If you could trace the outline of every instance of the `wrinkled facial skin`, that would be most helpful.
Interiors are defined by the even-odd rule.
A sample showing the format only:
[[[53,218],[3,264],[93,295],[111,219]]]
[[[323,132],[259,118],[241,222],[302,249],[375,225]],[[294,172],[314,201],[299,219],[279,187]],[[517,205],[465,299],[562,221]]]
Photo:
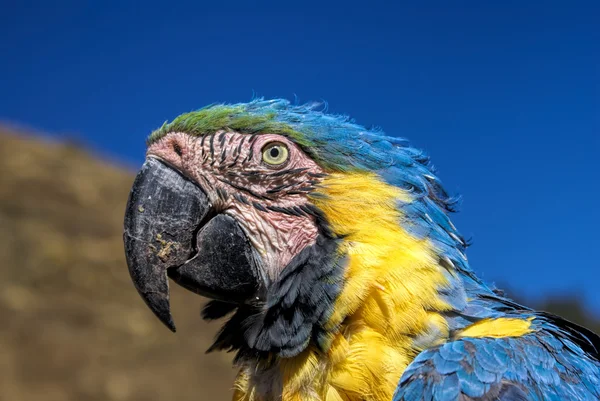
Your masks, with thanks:
[[[215,211],[233,217],[240,225],[252,243],[263,267],[266,280],[273,281],[296,254],[315,242],[318,232],[314,216],[305,212],[308,205],[307,195],[324,176],[322,169],[315,163],[296,145],[284,136],[271,134],[256,135],[220,131],[214,134],[201,137],[191,136],[185,133],[170,133],[148,147],[147,156],[155,157],[167,163],[198,184],[206,193]],[[274,142],[284,143],[289,152],[287,161],[277,167],[263,162],[263,150],[265,146]]]

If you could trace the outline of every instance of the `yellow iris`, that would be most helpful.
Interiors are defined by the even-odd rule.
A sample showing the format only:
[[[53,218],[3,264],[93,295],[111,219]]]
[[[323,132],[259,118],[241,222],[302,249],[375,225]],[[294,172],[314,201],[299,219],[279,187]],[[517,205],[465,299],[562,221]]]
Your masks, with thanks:
[[[287,147],[283,143],[279,142],[273,142],[265,145],[262,150],[262,158],[264,162],[275,167],[284,163],[288,160],[289,154]]]

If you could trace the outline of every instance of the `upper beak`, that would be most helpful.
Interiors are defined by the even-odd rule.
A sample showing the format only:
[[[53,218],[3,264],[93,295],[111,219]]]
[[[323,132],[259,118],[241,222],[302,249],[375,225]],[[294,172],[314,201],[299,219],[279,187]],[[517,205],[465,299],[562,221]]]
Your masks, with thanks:
[[[136,288],[149,307],[166,326],[175,332],[175,326],[170,312],[168,276],[184,287],[197,293],[227,302],[241,303],[251,299],[259,289],[260,278],[250,243],[239,225],[232,217],[225,215],[216,215],[205,192],[197,185],[172,168],[151,156],[146,161],[135,179],[126,208],[124,227],[124,240],[126,257],[131,277]]]

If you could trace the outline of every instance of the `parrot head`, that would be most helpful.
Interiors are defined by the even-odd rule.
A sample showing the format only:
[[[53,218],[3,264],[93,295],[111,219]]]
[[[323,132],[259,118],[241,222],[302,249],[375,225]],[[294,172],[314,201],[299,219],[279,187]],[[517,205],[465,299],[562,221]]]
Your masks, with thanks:
[[[175,328],[169,305],[169,278],[184,288],[212,299],[203,311],[205,319],[215,319],[234,313],[220,332],[212,349],[233,349],[246,356],[274,354],[284,357],[295,356],[312,343],[323,350],[332,341],[332,334],[348,316],[357,311],[373,289],[396,285],[393,291],[405,291],[403,300],[422,292],[423,310],[436,308],[438,284],[448,287],[448,269],[468,269],[463,253],[465,244],[446,215],[454,204],[433,173],[428,158],[399,138],[388,137],[376,130],[368,130],[348,118],[319,112],[314,105],[295,106],[284,100],[257,100],[245,104],[213,105],[178,117],[149,136],[146,161],[135,179],[126,209],[124,239],[127,262],[134,286],[157,317],[174,332]],[[428,279],[432,288],[416,288]],[[402,264],[402,270],[391,268],[390,263]],[[395,276],[386,280],[386,271]]]

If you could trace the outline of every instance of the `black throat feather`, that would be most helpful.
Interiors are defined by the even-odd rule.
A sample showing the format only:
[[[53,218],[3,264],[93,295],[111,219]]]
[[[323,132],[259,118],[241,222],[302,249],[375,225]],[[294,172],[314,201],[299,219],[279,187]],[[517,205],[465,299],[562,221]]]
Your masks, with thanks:
[[[327,350],[329,338],[325,326],[333,309],[334,303],[343,286],[343,274],[346,258],[338,253],[339,240],[327,231],[319,235],[314,244],[303,249],[283,270],[277,281],[273,282],[266,291],[266,301],[241,305],[212,300],[203,308],[202,317],[207,320],[213,320],[234,313],[220,330],[213,345],[207,351],[223,350],[237,352],[235,362],[246,360],[268,360],[273,356],[286,358],[297,355],[313,343],[322,351]]]

